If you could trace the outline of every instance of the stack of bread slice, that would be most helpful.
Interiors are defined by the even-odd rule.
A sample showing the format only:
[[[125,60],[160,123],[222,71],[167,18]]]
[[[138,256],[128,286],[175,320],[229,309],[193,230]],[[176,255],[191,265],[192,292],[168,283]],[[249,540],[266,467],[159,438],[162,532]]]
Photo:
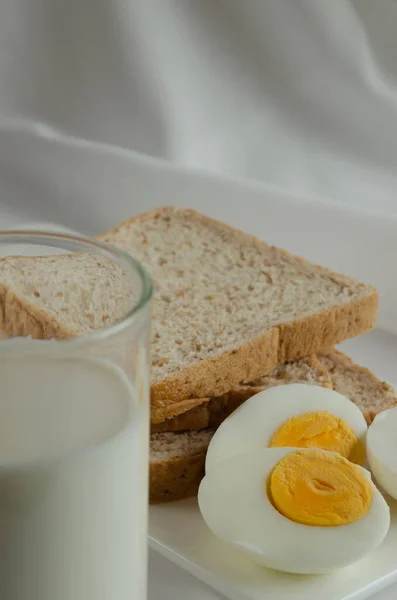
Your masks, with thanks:
[[[213,433],[226,417],[251,396],[271,386],[293,383],[304,383],[333,389],[349,398],[362,410],[369,425],[377,413],[397,404],[397,396],[395,390],[388,384],[380,380],[367,369],[357,365],[347,356],[332,348],[306,358],[286,363],[276,368],[268,375],[246,385],[241,385],[220,397],[215,398],[167,421],[157,424],[152,423],[150,477],[150,499],[152,503],[164,502],[189,497],[195,495],[204,473],[206,452]]]
[[[347,396],[360,407],[369,422],[377,412],[397,403],[397,398],[393,389],[334,349],[336,344],[370,330],[375,325],[378,302],[377,293],[372,287],[328,270],[188,209],[164,207],[133,218],[96,238],[126,250],[148,269],[154,281],[152,344],[150,501],[154,502],[174,500],[194,495],[203,476],[205,453],[214,430],[234,409],[251,396],[270,386],[299,382],[333,388]],[[0,261],[0,326],[6,335],[33,335],[37,337],[68,337],[95,328],[111,310],[113,323],[125,309],[125,295],[119,293],[110,299],[100,299],[94,307],[95,317],[91,325],[76,305],[72,313],[62,312],[59,298],[68,297],[68,277],[57,278],[57,285],[37,287],[46,268],[44,258],[22,259],[33,261],[35,278],[24,262],[24,277],[15,277],[15,259],[7,258]],[[66,263],[75,282],[84,279],[84,265],[79,264],[77,278],[73,255],[52,258]],[[101,271],[100,276],[110,281],[110,275]],[[104,289],[111,293],[111,285],[103,285]]]

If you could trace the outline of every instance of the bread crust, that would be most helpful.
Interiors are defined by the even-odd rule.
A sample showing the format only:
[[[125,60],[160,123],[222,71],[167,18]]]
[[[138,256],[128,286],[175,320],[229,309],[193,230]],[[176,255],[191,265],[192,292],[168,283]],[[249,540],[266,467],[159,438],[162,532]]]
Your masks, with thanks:
[[[209,396],[208,398],[193,398],[189,400],[185,400],[163,407],[151,407],[151,424],[160,425],[173,419],[179,416],[183,416],[201,405],[202,405],[211,400]],[[164,431],[166,430],[162,429],[160,430]]]
[[[58,321],[49,314],[27,300],[16,295],[4,285],[0,283],[0,330],[6,337],[25,336],[31,336],[36,339],[48,339],[52,338],[63,339],[67,339],[76,335],[73,331],[69,330],[61,325]]]
[[[185,412],[186,406],[184,401],[193,399],[219,396],[229,391],[240,383],[254,380],[265,374],[269,373],[279,364],[278,357],[278,346],[279,333],[278,329],[274,328],[257,338],[231,351],[226,352],[211,359],[200,362],[174,374],[160,382],[153,382],[151,388],[151,405],[153,410],[161,412],[169,419],[170,414],[167,409],[175,403],[179,403],[179,412]]]

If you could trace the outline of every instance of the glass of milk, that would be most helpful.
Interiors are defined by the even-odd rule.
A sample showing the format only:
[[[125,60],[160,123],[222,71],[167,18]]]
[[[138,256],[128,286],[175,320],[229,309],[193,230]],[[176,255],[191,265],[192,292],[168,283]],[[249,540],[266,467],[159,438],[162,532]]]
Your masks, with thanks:
[[[84,238],[50,233],[0,233],[0,247],[6,248],[9,255],[28,247],[28,255],[80,253],[95,254],[114,262],[116,268],[121,268],[133,291],[128,299],[125,314],[112,325],[64,340],[17,337],[0,340],[0,600],[142,600],[146,599],[149,405],[149,360],[151,281],[143,267],[131,257],[120,250]],[[83,285],[79,282],[70,281],[70,285]]]

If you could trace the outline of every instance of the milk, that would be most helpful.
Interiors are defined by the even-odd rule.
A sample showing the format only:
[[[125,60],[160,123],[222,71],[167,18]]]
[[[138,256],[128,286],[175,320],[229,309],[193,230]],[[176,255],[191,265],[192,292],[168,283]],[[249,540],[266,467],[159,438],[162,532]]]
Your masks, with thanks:
[[[121,370],[105,361],[85,359],[53,359],[32,356],[2,360],[0,367],[0,600],[141,600],[145,599],[146,551],[148,436],[147,409],[134,393],[134,388]]]

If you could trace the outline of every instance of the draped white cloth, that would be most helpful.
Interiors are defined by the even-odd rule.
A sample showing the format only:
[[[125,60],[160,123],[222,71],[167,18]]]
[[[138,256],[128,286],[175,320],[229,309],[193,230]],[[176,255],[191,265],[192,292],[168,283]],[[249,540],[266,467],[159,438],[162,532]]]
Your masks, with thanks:
[[[12,174],[44,182],[48,176],[45,165],[51,161],[51,177],[58,187],[65,186],[74,166],[52,148],[57,140],[72,148],[82,140],[93,142],[79,156],[80,165],[91,159],[99,144],[115,157],[122,147],[125,160],[138,161],[138,154],[149,155],[187,167],[209,170],[238,178],[259,180],[299,194],[326,197],[361,207],[396,213],[397,151],[397,2],[390,0],[192,0],[3,0],[0,6],[0,174],[3,187]],[[1,193],[0,204],[8,209],[12,200],[21,209],[22,199],[13,200],[9,189]],[[55,199],[42,193],[39,205],[56,217],[51,206]],[[70,209],[83,212],[83,189],[80,198],[70,198]],[[35,149],[40,137],[46,140],[37,157]],[[114,177],[109,163],[109,174],[100,167],[102,177]],[[31,212],[33,198],[25,198]],[[113,202],[124,202],[116,193]]]

